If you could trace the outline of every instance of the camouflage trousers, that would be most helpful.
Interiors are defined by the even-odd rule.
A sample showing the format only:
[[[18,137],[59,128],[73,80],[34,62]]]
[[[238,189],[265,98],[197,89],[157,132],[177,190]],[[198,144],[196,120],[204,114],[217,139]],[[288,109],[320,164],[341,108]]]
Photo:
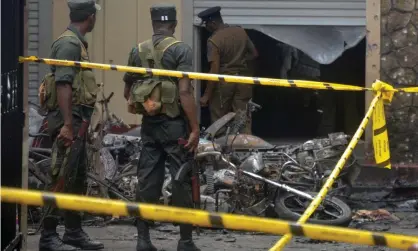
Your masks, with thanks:
[[[62,117],[59,111],[55,111],[48,114],[48,127],[49,133],[54,141],[52,149],[51,164],[51,168],[48,173],[49,183],[47,186],[47,190],[51,192],[55,192],[77,194],[84,194],[86,190],[87,164],[86,144],[84,143],[81,149],[71,152],[72,148],[64,146],[63,142],[59,139],[57,137],[63,125]],[[58,218],[59,212],[55,207],[45,207],[45,222],[49,218]],[[73,134],[77,135],[79,129],[82,123],[81,117],[77,116],[73,116]],[[76,163],[70,166],[69,162]],[[71,214],[79,214],[75,212]]]

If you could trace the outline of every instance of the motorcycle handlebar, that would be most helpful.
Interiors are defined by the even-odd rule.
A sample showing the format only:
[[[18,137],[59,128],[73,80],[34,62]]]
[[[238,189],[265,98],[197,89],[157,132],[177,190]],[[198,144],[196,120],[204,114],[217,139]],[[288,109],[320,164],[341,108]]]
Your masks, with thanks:
[[[106,102],[110,102],[110,99],[114,96],[114,92],[111,92],[109,96],[106,98]]]
[[[248,105],[251,107],[253,107],[259,110],[260,109],[262,109],[262,106],[258,104],[253,102],[252,99],[248,102]]]
[[[200,159],[211,156],[218,157],[220,157],[221,160],[235,169],[237,169],[237,166],[223,157],[222,153],[218,151],[210,151],[208,152],[198,153],[195,158],[198,159]]]

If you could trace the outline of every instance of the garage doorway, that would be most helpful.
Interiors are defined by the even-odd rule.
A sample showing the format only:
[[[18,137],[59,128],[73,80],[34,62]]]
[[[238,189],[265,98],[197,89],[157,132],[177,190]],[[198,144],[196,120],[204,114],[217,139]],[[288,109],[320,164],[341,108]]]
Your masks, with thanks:
[[[254,86],[253,101],[261,105],[263,109],[253,114],[252,123],[252,130],[253,134],[268,140],[276,142],[295,142],[326,135],[331,132],[342,131],[352,135],[359,124],[364,113],[364,105],[365,97],[364,92],[333,92],[329,91],[285,88],[266,86]],[[344,52],[339,58],[329,65],[319,65],[320,75],[319,81],[349,84],[360,86],[365,86],[365,56],[366,44],[364,38],[360,43]],[[283,60],[282,49],[278,46],[280,42],[256,30],[248,29],[247,33],[257,48],[260,56],[254,71],[254,76],[263,77],[280,78],[280,71]],[[209,72],[209,67],[206,55],[206,44],[210,34],[202,27],[200,31],[201,43],[201,72]],[[201,124],[206,127],[211,124],[208,108],[201,108]],[[201,95],[203,95],[206,85],[206,81],[202,81]],[[306,78],[303,80],[315,80]]]

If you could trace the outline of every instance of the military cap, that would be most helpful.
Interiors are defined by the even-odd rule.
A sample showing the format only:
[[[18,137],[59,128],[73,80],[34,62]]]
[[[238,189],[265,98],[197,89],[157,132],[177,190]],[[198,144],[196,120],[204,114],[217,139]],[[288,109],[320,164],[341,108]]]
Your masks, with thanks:
[[[152,21],[176,21],[176,9],[175,5],[171,4],[167,4],[161,3],[163,4],[155,4],[150,8],[151,18]]]
[[[98,10],[101,10],[101,6],[97,4],[95,0],[67,0],[68,7],[70,8],[70,11],[89,11],[94,12]]]
[[[198,17],[202,19],[202,22],[212,21],[214,17],[215,18],[220,17],[221,15],[220,10],[221,12],[221,7],[219,6],[215,6],[217,7],[212,7],[207,9],[203,11],[198,14]]]

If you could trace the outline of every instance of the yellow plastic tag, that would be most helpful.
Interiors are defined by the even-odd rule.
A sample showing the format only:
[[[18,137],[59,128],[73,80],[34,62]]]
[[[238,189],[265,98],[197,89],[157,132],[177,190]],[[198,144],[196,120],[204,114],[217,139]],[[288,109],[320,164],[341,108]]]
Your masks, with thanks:
[[[390,156],[390,152],[389,145],[387,128],[385,118],[383,98],[380,98],[376,105],[375,109],[373,113],[373,138],[374,152],[375,158],[377,165],[381,167],[391,169]]]

